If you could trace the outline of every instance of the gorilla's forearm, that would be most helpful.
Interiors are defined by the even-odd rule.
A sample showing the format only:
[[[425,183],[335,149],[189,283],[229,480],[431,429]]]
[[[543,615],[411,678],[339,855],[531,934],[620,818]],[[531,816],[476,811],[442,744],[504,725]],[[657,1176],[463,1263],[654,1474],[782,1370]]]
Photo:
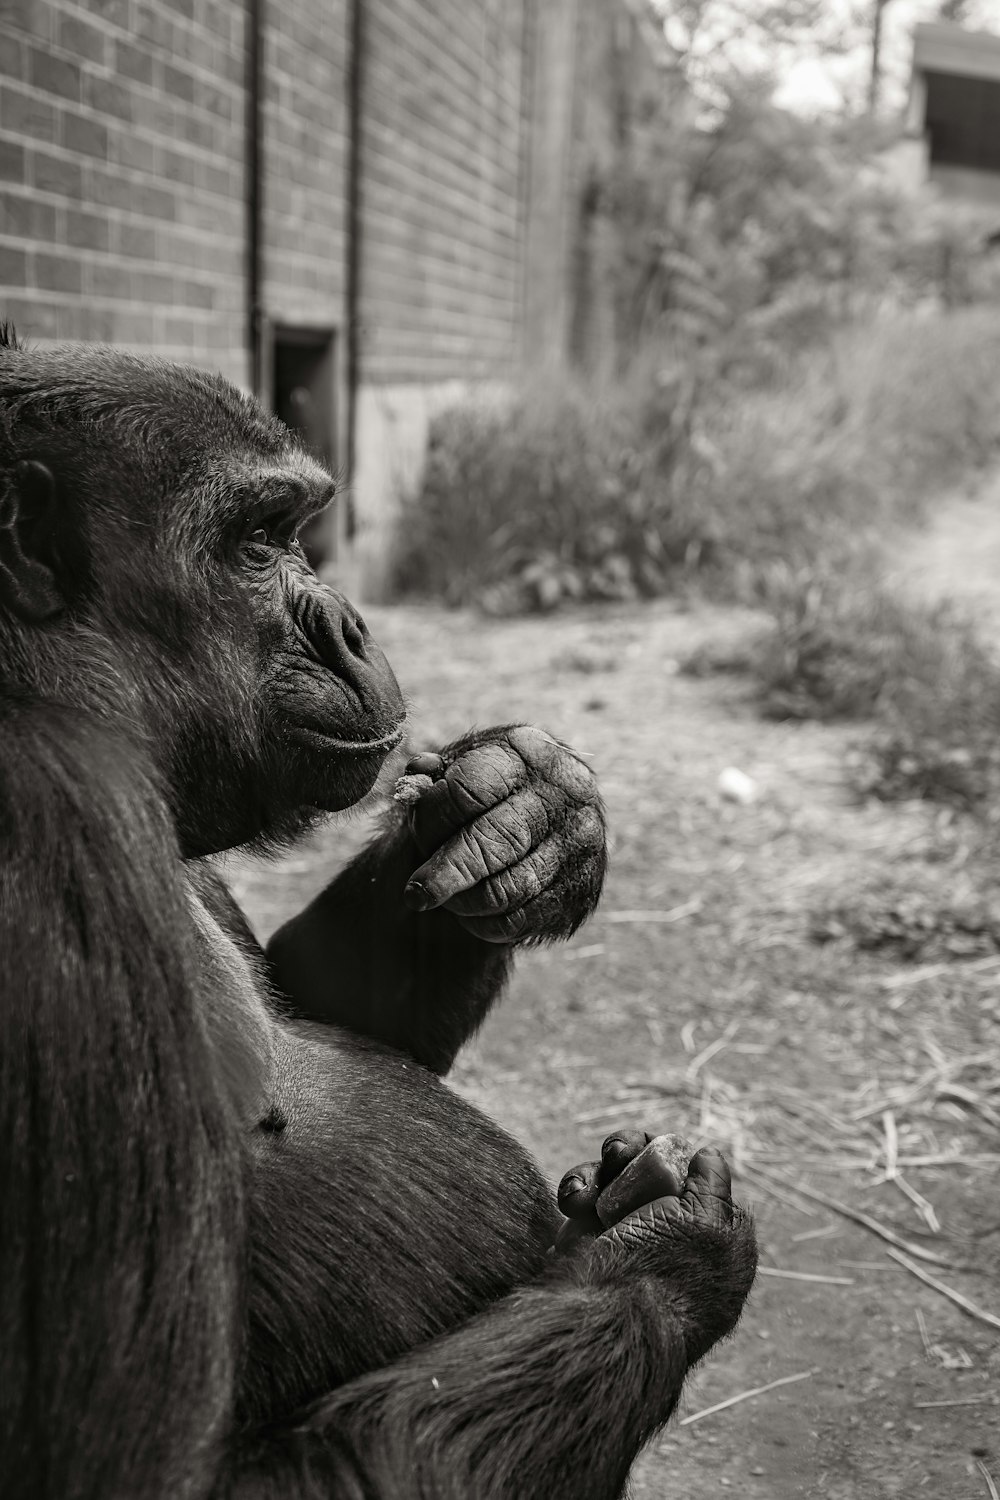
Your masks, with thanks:
[[[616,1291],[577,1285],[568,1280],[514,1293],[455,1332],[432,1341],[392,1365],[351,1382],[315,1404],[286,1431],[276,1430],[248,1444],[215,1500],[321,1500],[333,1494],[354,1500],[372,1496],[409,1500],[611,1500],[622,1493],[634,1456],[674,1410],[687,1369],[682,1326],[669,1315],[669,1301],[640,1286]]]
[[[406,1052],[438,1074],[447,1073],[459,1048],[477,1030],[505,983],[512,960],[512,948],[474,938],[445,910],[416,913],[403,904],[403,888],[422,858],[400,815],[392,810],[388,826],[307,907],[274,935],[265,949],[270,979],[299,1014],[312,1020],[338,1025]]]

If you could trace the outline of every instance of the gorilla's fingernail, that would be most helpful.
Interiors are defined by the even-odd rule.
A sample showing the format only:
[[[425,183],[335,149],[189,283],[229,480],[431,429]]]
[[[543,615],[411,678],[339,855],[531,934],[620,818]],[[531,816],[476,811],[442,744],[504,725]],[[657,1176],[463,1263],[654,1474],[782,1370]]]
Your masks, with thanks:
[[[407,774],[424,774],[434,778],[440,775],[444,769],[444,762],[442,757],[434,752],[424,752],[411,758],[407,765]]]
[[[563,1179],[559,1186],[559,1190],[560,1196],[574,1196],[583,1190],[585,1184],[583,1178],[577,1175],[573,1175]]]
[[[433,899],[425,887],[418,882],[410,881],[404,889],[404,899],[410,908],[417,911],[424,911],[430,908],[433,903]]]

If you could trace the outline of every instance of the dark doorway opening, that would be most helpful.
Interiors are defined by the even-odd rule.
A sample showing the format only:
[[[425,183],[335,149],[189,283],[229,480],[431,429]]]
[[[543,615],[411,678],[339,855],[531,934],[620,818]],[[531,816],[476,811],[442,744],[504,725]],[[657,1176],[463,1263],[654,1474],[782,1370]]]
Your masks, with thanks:
[[[274,327],[272,333],[272,375],[271,405],[277,416],[300,435],[305,446],[332,471],[338,463],[336,418],[335,334],[333,330]],[[306,526],[300,536],[311,565],[316,568],[336,557],[336,500],[333,506]]]

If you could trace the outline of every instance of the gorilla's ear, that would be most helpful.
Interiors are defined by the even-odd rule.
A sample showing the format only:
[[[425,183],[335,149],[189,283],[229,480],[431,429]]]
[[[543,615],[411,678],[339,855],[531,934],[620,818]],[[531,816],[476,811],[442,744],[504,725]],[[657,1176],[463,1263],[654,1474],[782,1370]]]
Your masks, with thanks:
[[[12,471],[0,476],[0,605],[25,620],[35,622],[49,618],[63,610],[64,601],[53,567],[53,544],[56,521],[56,482],[50,469],[36,460],[25,460],[16,464]]]

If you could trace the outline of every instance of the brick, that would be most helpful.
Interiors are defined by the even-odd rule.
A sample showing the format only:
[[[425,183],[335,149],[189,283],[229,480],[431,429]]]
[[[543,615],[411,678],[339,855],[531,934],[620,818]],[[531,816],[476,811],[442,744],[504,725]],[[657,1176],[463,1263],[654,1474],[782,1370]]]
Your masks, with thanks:
[[[88,75],[84,85],[84,100],[95,112],[131,123],[133,117],[133,97],[130,90],[125,86],[112,79]]]
[[[58,18],[58,40],[62,48],[82,60],[103,65],[106,60],[110,43],[106,32],[102,31],[99,27],[77,17],[60,14]]]
[[[157,148],[155,144],[132,131],[116,131],[110,141],[110,150],[114,160],[118,165],[150,175],[155,174],[157,158]]]
[[[163,319],[162,326],[164,339],[167,344],[179,349],[189,349],[193,347],[196,341],[196,324],[192,319],[175,316],[170,316]]]
[[[0,289],[15,287],[24,287],[28,286],[27,252],[0,245]]]
[[[55,238],[56,224],[56,212],[53,206],[43,203],[31,196],[5,192],[0,194],[0,232],[7,236],[36,241],[50,241]]]
[[[105,251],[109,248],[110,236],[110,226],[106,217],[83,211],[70,209],[65,214],[65,238],[68,245],[75,248]]]
[[[120,41],[115,44],[115,74],[144,85],[153,85],[154,64],[151,53],[145,49]]]
[[[155,320],[152,313],[144,310],[122,309],[115,308],[111,313],[112,333],[111,337],[114,342],[142,346],[152,345],[155,341]]]
[[[100,262],[91,262],[87,268],[87,283],[89,295],[111,299],[132,300],[134,281],[131,271],[119,265]]]
[[[57,309],[58,339],[63,340],[94,342],[111,342],[113,338],[113,323],[111,310],[95,307],[90,301],[79,304],[61,304]]]
[[[0,181],[15,183],[21,183],[25,181],[26,175],[27,161],[25,148],[18,143],[0,139]]]
[[[131,224],[126,221],[118,224],[115,239],[115,248],[120,254],[135,259],[156,260],[156,235],[154,229],[143,225]]]
[[[157,149],[156,156],[159,175],[189,186],[196,186],[199,174],[199,161],[194,155],[183,153],[161,145]]]
[[[50,6],[37,0],[0,0],[0,24],[38,37],[47,38],[52,36],[52,10]]]
[[[189,110],[185,110],[180,113],[179,124],[183,138],[189,143],[209,152],[214,151],[221,137],[211,123]]]
[[[202,310],[210,310],[215,306],[214,288],[212,284],[192,281],[184,281],[182,288],[181,299],[185,305]]]
[[[175,282],[173,276],[166,272],[137,271],[134,278],[135,294],[136,300],[153,304],[171,306],[174,300]]]
[[[151,47],[173,56],[176,50],[175,35],[181,28],[176,27],[171,19],[155,6],[140,3],[136,8],[136,13],[132,31],[133,39],[140,39]]]
[[[105,125],[85,117],[66,112],[63,116],[61,124],[61,143],[69,149],[102,160],[108,160],[108,131]]]
[[[58,126],[58,112],[51,103],[23,93],[11,87],[5,87],[0,90],[0,127],[13,133],[20,134],[45,142],[55,142]]]
[[[34,257],[34,268],[36,285],[40,288],[55,291],[78,293],[82,290],[82,266],[78,259],[56,254],[37,252]]]
[[[134,210],[135,204],[135,187],[129,179],[116,172],[93,168],[90,174],[90,189],[89,196],[94,203],[126,212]]]
[[[129,0],[82,0],[84,7],[96,16],[100,17],[105,23],[127,30],[130,24],[129,5]]]
[[[172,96],[187,103],[193,103],[195,96],[195,84],[191,74],[164,61],[160,66],[160,79],[162,87]]]
[[[0,75],[15,81],[24,81],[26,76],[26,50],[23,41],[11,33],[0,33]]]
[[[83,196],[83,171],[79,161],[51,155],[37,149],[33,154],[33,174],[34,186],[39,190],[56,194],[79,201]]]
[[[81,95],[81,70],[77,64],[45,51],[32,47],[29,56],[29,76],[31,84],[41,91],[53,94],[72,102],[79,102]]]
[[[144,184],[135,190],[133,205],[136,211],[160,220],[173,221],[176,216],[176,196],[171,190]]]
[[[21,336],[32,339],[54,339],[58,337],[57,311],[48,300],[40,301],[28,300],[32,294],[25,286],[24,289],[27,293],[25,300],[17,300],[5,295],[4,302],[4,313]],[[4,284],[5,277],[0,269],[0,287]]]

